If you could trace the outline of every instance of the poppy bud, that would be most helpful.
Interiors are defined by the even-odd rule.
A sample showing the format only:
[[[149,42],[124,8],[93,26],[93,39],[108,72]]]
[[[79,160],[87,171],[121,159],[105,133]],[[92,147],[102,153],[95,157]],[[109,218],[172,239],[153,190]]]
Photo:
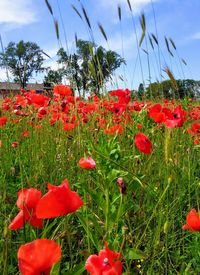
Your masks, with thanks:
[[[126,186],[123,178],[121,177],[120,176],[117,180],[117,184],[119,187],[121,195],[122,194],[126,194]]]

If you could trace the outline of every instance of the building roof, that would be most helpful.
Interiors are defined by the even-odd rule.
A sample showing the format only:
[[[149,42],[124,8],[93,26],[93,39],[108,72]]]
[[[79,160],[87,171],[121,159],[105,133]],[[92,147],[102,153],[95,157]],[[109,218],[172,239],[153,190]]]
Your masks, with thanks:
[[[9,82],[0,82],[0,90],[16,91],[21,89],[21,87],[19,83]],[[44,88],[44,84],[42,83],[43,84],[35,83],[28,83],[26,87],[27,90],[43,90]]]

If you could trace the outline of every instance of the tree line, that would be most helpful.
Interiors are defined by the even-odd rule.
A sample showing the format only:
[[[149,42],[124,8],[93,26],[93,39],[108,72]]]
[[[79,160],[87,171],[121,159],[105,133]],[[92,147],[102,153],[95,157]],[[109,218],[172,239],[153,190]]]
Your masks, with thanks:
[[[20,83],[22,88],[26,88],[27,83],[33,75],[33,73],[38,73],[46,71],[47,73],[44,78],[44,82],[48,85],[61,83],[64,77],[67,78],[71,86],[78,91],[79,95],[83,94],[87,91],[91,90],[99,94],[101,89],[106,81],[110,80],[116,69],[119,68],[122,63],[125,63],[124,59],[118,54],[111,50],[105,50],[102,46],[98,46],[92,42],[79,39],[76,40],[76,52],[68,54],[64,48],[60,48],[57,54],[58,58],[57,62],[61,65],[61,68],[57,70],[53,70],[43,66],[45,60],[45,56],[49,57],[36,43],[20,41],[19,43],[10,42],[4,51],[0,53],[0,66],[10,71],[14,77],[14,81]]]
[[[26,88],[27,83],[29,82],[34,73],[46,72],[44,79],[45,86],[50,87],[56,84],[61,84],[65,77],[69,82],[71,87],[77,91],[80,96],[85,96],[86,91],[92,91],[99,95],[106,82],[112,80],[115,70],[121,66],[125,61],[120,55],[113,51],[104,49],[102,46],[98,46],[93,42],[81,40],[76,38],[76,50],[72,53],[68,53],[64,48],[60,48],[57,53],[57,61],[60,66],[59,70],[53,70],[43,65],[46,57],[50,58],[36,43],[20,41],[19,43],[10,42],[6,48],[0,52],[0,67],[3,67],[13,75],[13,80],[21,85],[22,88]],[[169,98],[199,97],[200,93],[200,81],[189,79],[179,80],[171,79],[158,82],[151,83],[146,87],[141,83],[138,88],[138,90],[132,93],[132,94],[141,99],[146,98],[157,98],[161,97],[171,99]]]

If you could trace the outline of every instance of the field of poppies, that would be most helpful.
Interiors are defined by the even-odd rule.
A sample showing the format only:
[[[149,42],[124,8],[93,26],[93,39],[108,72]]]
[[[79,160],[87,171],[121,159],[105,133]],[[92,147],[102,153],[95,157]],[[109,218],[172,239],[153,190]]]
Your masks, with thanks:
[[[200,218],[199,214],[200,174],[200,106],[198,101],[187,99],[182,100],[139,101],[133,98],[129,90],[118,89],[101,98],[96,95],[89,96],[87,100],[74,96],[70,87],[57,84],[51,97],[31,91],[22,90],[19,95],[2,99],[0,113],[0,160],[1,208],[0,212],[1,236],[0,249],[1,253],[0,274],[9,275],[69,274],[73,275],[84,274],[100,275],[141,274],[200,274]]]

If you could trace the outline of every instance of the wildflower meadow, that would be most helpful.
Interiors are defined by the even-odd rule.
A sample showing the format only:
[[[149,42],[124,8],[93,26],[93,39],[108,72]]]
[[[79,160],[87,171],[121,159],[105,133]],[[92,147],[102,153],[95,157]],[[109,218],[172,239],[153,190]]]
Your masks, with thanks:
[[[185,6],[188,11],[194,4],[192,17],[196,18],[197,1],[180,1],[177,13],[177,1],[122,1],[115,7],[114,1],[50,1],[10,1],[0,0],[0,25],[7,35],[0,36],[0,68],[5,70],[7,81],[0,83],[0,275],[181,275],[200,274],[200,87],[200,81],[186,78],[191,70],[181,55],[191,39],[193,44],[188,54],[193,54],[200,33],[186,35],[190,12],[181,24],[177,23],[182,17],[181,12]],[[170,32],[177,30],[179,50],[173,39],[158,32],[160,28],[169,26],[176,14],[176,24],[171,27]],[[16,42],[17,37],[25,36],[43,41],[43,45],[58,43],[48,51],[43,50],[34,42]],[[29,82],[35,77],[45,72],[43,84]],[[96,19],[97,15],[103,20],[110,20],[111,26],[105,26]],[[4,47],[10,32],[14,39]],[[156,11],[162,6],[158,23]],[[175,67],[180,74],[180,80],[173,71]],[[170,14],[164,20],[162,11]],[[132,88],[140,81],[138,91]],[[147,19],[142,9],[147,6]],[[114,7],[117,17],[112,18]],[[46,21],[53,23],[49,29]],[[130,50],[134,44],[133,56]],[[181,41],[181,29],[184,37]],[[71,39],[73,26],[75,30]],[[51,37],[52,30],[55,40]]]
[[[200,169],[199,165],[200,109],[198,102],[190,100],[137,101],[131,98],[131,91],[119,89],[111,92],[105,97],[91,96],[87,99],[76,97],[68,86],[60,85],[54,87],[54,93],[51,97],[22,90],[20,94],[2,99],[0,123],[1,137],[0,143],[1,161],[1,248],[2,255],[1,264],[1,274],[23,274],[27,275],[48,274],[200,274],[199,242],[200,218],[198,213],[199,205]]]

